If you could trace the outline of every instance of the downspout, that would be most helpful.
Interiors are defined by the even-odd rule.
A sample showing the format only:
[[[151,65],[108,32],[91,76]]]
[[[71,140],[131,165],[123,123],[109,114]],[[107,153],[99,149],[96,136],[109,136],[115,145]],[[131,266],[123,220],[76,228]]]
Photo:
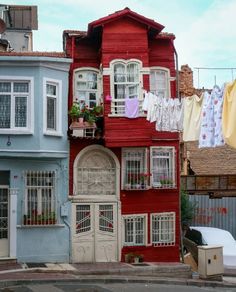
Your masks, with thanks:
[[[180,242],[181,254],[182,262],[184,262],[184,258],[183,241],[183,234],[181,220],[181,187],[180,182],[181,184],[180,176],[180,174],[178,178],[179,182],[179,219],[180,237]],[[176,77],[176,96],[179,100],[181,98],[179,92],[179,78],[178,61],[178,55],[174,45],[173,40],[171,41],[175,56]],[[180,153],[180,134],[179,137],[179,152],[178,156],[179,164],[179,175],[180,173],[181,168],[180,165],[181,163],[180,158],[181,160]]]

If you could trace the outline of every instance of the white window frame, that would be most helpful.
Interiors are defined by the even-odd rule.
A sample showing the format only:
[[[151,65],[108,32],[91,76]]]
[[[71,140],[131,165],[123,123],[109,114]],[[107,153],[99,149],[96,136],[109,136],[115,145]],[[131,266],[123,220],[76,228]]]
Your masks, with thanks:
[[[159,90],[160,91],[164,91],[164,98],[170,98],[171,94],[170,87],[170,81],[171,79],[170,74],[170,70],[167,68],[166,67],[154,66],[155,67],[150,67],[150,83],[149,81],[150,88],[150,92],[152,92],[154,94],[158,95]],[[152,72],[159,72],[157,71],[161,72],[165,72],[166,80],[166,84],[167,84],[166,88],[162,88],[158,89],[156,86],[156,88],[152,88],[151,85],[151,76]]]
[[[127,215],[122,215],[123,228],[123,246],[147,246],[148,234],[148,229],[147,214],[131,214]],[[144,231],[143,239],[143,243],[141,244],[135,242],[135,233],[133,233],[133,242],[125,242],[125,220],[127,219],[131,219],[135,220],[137,218],[143,218],[143,233]]]
[[[128,189],[124,186],[127,184],[126,177],[126,161],[129,160],[129,157],[126,157],[125,153],[140,153],[144,156],[140,158],[139,157],[133,157],[136,158],[138,159],[135,161],[141,161],[140,166],[140,170],[139,174],[137,171],[137,176],[144,172],[147,173],[149,173],[147,165],[147,161],[148,149],[144,147],[136,148],[138,147],[124,147],[126,148],[122,148],[122,189]],[[142,160],[144,160],[144,164],[143,166]],[[136,160],[132,158],[131,156],[132,160]],[[142,170],[143,168],[143,172]],[[137,182],[138,184],[138,181]]]
[[[44,189],[51,190],[51,198],[49,206],[51,206],[50,214],[52,212],[56,213],[55,214],[57,219],[57,211],[56,190],[56,171],[25,171],[23,175],[24,175],[24,185],[25,191],[24,204],[24,208],[23,212],[24,216],[28,216],[31,221],[32,217],[32,210],[28,210],[28,204],[30,191],[31,189],[35,191],[36,189],[37,197],[37,214],[41,214],[46,210],[42,210],[42,206],[43,202],[42,197],[42,190]],[[42,173],[47,174],[53,174],[53,186],[45,186],[31,185],[27,185],[27,175],[32,175],[35,177],[40,176]],[[22,223],[25,225],[34,225],[32,224],[25,224],[25,222]],[[46,225],[48,226],[50,224],[45,224]],[[44,225],[44,224],[40,224],[40,225]]]
[[[62,81],[60,80],[48,78],[44,77],[46,78],[43,78],[43,133],[44,135],[55,136],[62,136]],[[47,128],[47,96],[48,98],[47,91],[47,84],[55,85],[57,90],[57,93],[55,98],[56,100],[56,122],[55,120],[56,125],[56,129],[55,130]]]
[[[28,82],[29,84],[29,91],[27,97],[27,126],[25,127],[16,127],[13,125],[13,121],[15,117],[15,113],[14,109],[15,105],[15,100],[14,98],[16,95],[13,96],[13,92],[12,90],[10,94],[11,96],[11,127],[9,128],[0,128],[0,134],[33,134],[34,130],[34,79],[33,77],[23,76],[0,76],[0,81],[5,82],[11,82],[12,84],[15,82]],[[19,96],[23,94],[20,94],[16,96]]]
[[[76,69],[75,69],[73,73],[73,101],[78,101],[82,105],[83,103],[89,107],[89,99],[88,95],[91,91],[91,93],[96,93],[96,105],[98,105],[102,102],[104,102],[101,100],[102,86],[102,80],[100,71],[96,68],[90,67],[81,67]],[[78,95],[77,91],[78,91],[77,87],[78,75],[83,72],[92,72],[97,74],[97,89],[90,89],[92,90],[85,89],[84,91],[86,92],[86,96],[85,100],[81,100]]]
[[[153,146],[151,147],[150,148],[150,172],[152,173],[151,180],[151,186],[154,188],[164,188],[168,189],[172,188],[176,188],[176,164],[175,160],[176,158],[175,151],[175,147],[173,146]],[[153,150],[165,151],[172,152],[172,158],[170,161],[170,167],[167,172],[168,172],[167,178],[166,176],[165,178],[166,174],[159,174],[161,175],[159,176],[164,176],[163,180],[166,180],[166,182],[161,183],[161,177],[160,177],[159,181],[154,181],[154,166],[153,159],[156,158],[162,158],[164,157],[162,156],[153,157]],[[171,180],[171,182],[169,184],[167,180]],[[163,158],[168,158],[169,157],[165,157]]]
[[[120,63],[121,64],[125,66],[126,69],[129,64],[130,64],[134,63],[138,65],[139,75],[139,80],[137,97],[140,103],[139,116],[143,116],[143,112],[141,108],[141,104],[143,100],[143,90],[142,92],[143,84],[143,74],[144,74],[143,70],[142,63],[140,60],[136,59],[126,59],[128,60],[122,59],[115,59],[110,62],[110,67],[108,71],[110,71],[110,90],[112,99],[111,102],[111,114],[108,116],[125,116],[125,111],[124,109],[124,113],[115,113],[116,109],[115,102],[119,101],[121,102],[125,101],[125,97],[124,99],[115,99],[115,92],[114,87],[115,89],[114,74],[114,66]],[[129,82],[124,82],[125,85]],[[135,85],[138,82],[134,82]]]
[[[176,242],[176,213],[174,212],[164,212],[160,213],[151,213],[150,216],[150,227],[151,243],[156,246],[174,246]],[[157,232],[160,239],[159,241],[154,241],[153,236],[154,238],[153,231],[153,221],[155,218],[160,220],[160,222],[158,222],[158,225],[160,225],[164,222],[169,222],[169,224],[173,224],[171,229],[169,230],[158,229],[156,232]],[[173,235],[173,240],[171,240],[171,238]],[[167,239],[163,238],[165,237],[169,237]]]

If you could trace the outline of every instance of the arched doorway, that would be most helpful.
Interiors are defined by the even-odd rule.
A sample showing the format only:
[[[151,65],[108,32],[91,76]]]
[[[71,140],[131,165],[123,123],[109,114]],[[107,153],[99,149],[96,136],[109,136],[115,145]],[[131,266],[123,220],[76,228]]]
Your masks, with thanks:
[[[85,148],[79,153],[74,162],[74,180],[75,192],[72,205],[73,210],[72,215],[72,262],[111,262],[118,261],[120,252],[119,235],[120,208],[119,199],[119,162],[114,153],[102,146],[98,145],[93,145]]]

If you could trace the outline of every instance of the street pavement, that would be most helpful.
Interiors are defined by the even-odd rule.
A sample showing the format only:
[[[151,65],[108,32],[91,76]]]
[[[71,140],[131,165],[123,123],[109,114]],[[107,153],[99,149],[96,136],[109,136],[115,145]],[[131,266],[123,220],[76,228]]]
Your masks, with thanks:
[[[36,292],[43,291],[47,292],[76,291],[90,292],[111,291],[133,291],[137,292],[142,291],[176,291],[214,291],[236,291],[236,270],[231,270],[228,276],[223,276],[223,281],[209,280],[203,280],[199,278],[197,273],[192,274],[189,266],[179,263],[147,263],[143,265],[136,266],[124,263],[96,263],[92,264],[46,264],[42,267],[29,268],[26,264],[0,264],[0,291],[9,292],[13,291],[22,292]]]

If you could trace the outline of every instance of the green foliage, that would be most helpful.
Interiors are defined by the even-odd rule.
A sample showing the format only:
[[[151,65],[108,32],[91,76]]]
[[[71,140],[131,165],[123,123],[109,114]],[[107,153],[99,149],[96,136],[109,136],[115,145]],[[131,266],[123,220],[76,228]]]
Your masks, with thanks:
[[[189,200],[189,195],[182,190],[181,191],[181,223],[187,225],[191,224],[191,222],[194,216],[195,210],[197,205]]]

